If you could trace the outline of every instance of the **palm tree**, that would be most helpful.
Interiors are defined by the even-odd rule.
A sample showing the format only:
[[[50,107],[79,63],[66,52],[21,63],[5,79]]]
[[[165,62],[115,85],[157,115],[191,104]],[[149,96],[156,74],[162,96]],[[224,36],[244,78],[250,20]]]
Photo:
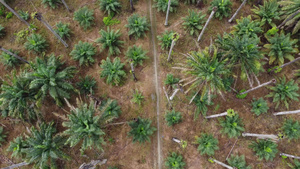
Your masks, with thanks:
[[[108,48],[108,56],[113,55],[119,55],[121,52],[119,48],[123,46],[124,42],[125,41],[121,41],[120,38],[121,35],[120,30],[115,31],[108,28],[107,27],[107,31],[105,31],[101,29],[99,33],[101,34],[101,37],[96,40],[97,43],[101,43],[102,44],[102,48],[101,51]]]
[[[220,120],[220,126],[222,126],[223,127],[221,131],[222,132],[225,134],[227,134],[229,138],[236,137],[240,136],[242,131],[244,131],[245,130],[243,126],[244,126],[242,121],[241,118],[239,118],[238,114],[236,114],[232,116],[226,116],[226,119],[224,120]]]
[[[215,46],[212,53],[209,52],[209,48],[205,48],[203,51],[197,52],[193,52],[193,51],[188,54],[186,54],[187,58],[186,63],[183,67],[173,67],[176,69],[181,69],[186,75],[191,76],[181,81],[188,80],[183,86],[191,84],[189,88],[185,93],[186,93],[193,89],[197,89],[196,93],[191,100],[191,102],[202,89],[201,99],[207,92],[210,103],[211,94],[217,93],[222,95],[222,91],[226,89],[223,80],[224,77],[229,76],[230,72],[226,64],[227,60],[223,60],[219,59],[218,55],[219,55],[218,51]]]
[[[7,137],[5,133],[4,135],[3,128],[4,127],[0,127],[0,145],[1,147],[3,140],[4,142],[6,137]]]
[[[238,156],[240,155],[234,155],[232,154],[230,158],[227,159],[227,161],[229,165],[238,169],[251,169],[251,166],[247,166],[246,164],[245,157],[244,155]]]
[[[61,56],[57,57],[53,54],[50,55],[50,56],[45,59],[36,58],[36,62],[34,65],[34,71],[27,74],[26,77],[27,78],[31,80],[31,82],[29,86],[29,89],[37,90],[38,89],[39,90],[37,94],[36,95],[37,98],[43,100],[46,95],[48,94],[53,98],[58,106],[62,106],[62,99],[65,98],[70,98],[70,93],[73,89],[73,87],[71,83],[66,80],[73,78],[73,77],[75,73],[75,67],[69,67],[63,68],[64,64],[65,63],[61,61],[60,57]]]
[[[269,140],[259,140],[256,142],[252,142],[252,143],[249,147],[253,149],[253,150],[259,158],[259,160],[265,159],[266,160],[273,160],[273,159],[276,155],[278,151],[277,146],[277,144]]]
[[[105,143],[103,136],[106,134],[103,130],[105,124],[109,122],[118,117],[117,115],[111,116],[106,116],[106,108],[104,107],[110,106],[110,102],[106,102],[106,105],[103,105],[101,109],[98,109],[97,105],[91,100],[89,104],[85,103],[81,100],[77,99],[77,107],[72,106],[67,102],[71,110],[68,116],[68,121],[63,122],[63,126],[68,128],[64,132],[64,134],[69,136],[69,137],[65,144],[70,144],[71,148],[78,144],[82,144],[80,150],[82,153],[87,149],[97,148],[99,150],[103,151],[102,147]]]
[[[22,73],[18,76],[14,75],[14,73],[9,81],[4,81],[1,87],[1,95],[0,93],[1,104],[0,104],[3,116],[9,116],[14,118],[18,118],[24,120],[33,120],[37,118],[36,103],[35,105],[36,100],[35,95],[37,94],[38,90],[34,89],[30,89],[30,85],[31,81],[29,79],[25,78],[24,79],[25,73]]]
[[[130,125],[131,129],[128,134],[133,137],[133,142],[145,143],[143,142],[148,141],[150,142],[150,138],[149,137],[153,134],[156,129],[155,127],[151,127],[151,125],[152,121],[148,119],[143,119],[139,117],[138,116],[137,120],[132,120],[134,121],[129,122],[129,127]]]
[[[288,0],[284,1],[279,1],[278,3],[282,6],[281,11],[282,15],[281,19],[284,19],[284,21],[277,27],[280,28],[283,26],[289,27],[293,27],[293,29],[292,34],[296,34],[299,31],[300,27],[299,12],[300,14],[300,1],[298,0]]]
[[[124,70],[123,71],[124,63],[121,63],[120,58],[116,57],[112,62],[108,56],[106,60],[102,60],[101,63],[100,67],[103,69],[100,74],[100,77],[105,78],[106,78],[106,83],[118,86],[121,82],[122,79],[126,77],[126,74]]]
[[[244,37],[242,36],[246,35],[250,38],[258,38],[258,34],[263,32],[261,28],[260,27],[260,23],[252,20],[251,15],[250,15],[246,17],[241,17],[241,18],[236,20],[237,22],[238,23],[231,28],[233,28],[232,33],[235,34],[239,35],[240,37]]]
[[[172,152],[167,158],[165,164],[165,165],[167,168],[168,169],[184,169],[185,164],[186,165],[183,161],[183,157],[181,155],[174,152]]]
[[[217,150],[219,149],[218,144],[218,139],[214,138],[213,135],[204,133],[203,134],[202,132],[201,137],[196,137],[196,144],[199,144],[198,148],[196,149],[201,152],[201,155],[208,154],[206,155],[210,156],[214,155],[215,150]]]

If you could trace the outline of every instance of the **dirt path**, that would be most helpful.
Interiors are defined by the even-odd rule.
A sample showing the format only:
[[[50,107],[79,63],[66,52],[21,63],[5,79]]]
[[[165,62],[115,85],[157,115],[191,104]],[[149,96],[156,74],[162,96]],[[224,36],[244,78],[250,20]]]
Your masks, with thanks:
[[[155,165],[154,163],[154,167],[160,169],[162,168],[162,156],[161,151],[162,147],[161,147],[160,122],[160,98],[159,85],[159,81],[158,74],[159,76],[158,63],[158,58],[157,51],[156,46],[157,48],[156,35],[156,24],[155,13],[153,13],[152,4],[152,0],[147,0],[148,2],[148,8],[150,16],[149,15],[151,26],[151,35],[152,52],[154,60],[153,65],[154,63],[154,76],[156,95],[156,102],[157,122],[157,161]],[[156,165],[157,163],[157,167]]]

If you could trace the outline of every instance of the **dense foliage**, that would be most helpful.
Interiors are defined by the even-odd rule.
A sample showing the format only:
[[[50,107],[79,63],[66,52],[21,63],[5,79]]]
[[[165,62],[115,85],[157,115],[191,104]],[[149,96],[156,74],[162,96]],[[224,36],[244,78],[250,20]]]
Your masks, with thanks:
[[[200,144],[199,145],[197,149],[199,152],[200,150],[201,155],[207,154],[209,156],[213,156],[215,151],[219,149],[218,144],[218,139],[214,138],[213,135],[204,133],[200,135],[202,136],[201,137],[197,137],[196,140],[196,144]]]
[[[165,31],[161,36],[157,36],[158,40],[160,41],[159,45],[160,45],[162,50],[168,50],[171,46],[173,38],[173,35],[176,33],[173,31]]]
[[[128,24],[124,25],[130,30],[128,32],[129,36],[134,36],[136,40],[137,39],[146,35],[146,31],[148,31],[150,26],[148,22],[147,21],[146,17],[141,17],[137,14],[134,14],[127,19],[128,23]]]
[[[243,37],[245,35],[249,37],[250,38],[258,38],[258,34],[263,32],[261,28],[260,27],[260,23],[256,21],[252,21],[251,16],[250,14],[248,17],[241,17],[241,19],[238,19],[236,20],[237,24],[232,27],[233,29],[232,33],[235,34],[236,34],[241,37]]]
[[[254,16],[256,19],[260,24],[260,26],[265,27],[267,26],[265,25],[269,25],[272,27],[276,27],[274,20],[279,20],[280,18],[279,8],[279,4],[278,4],[277,0],[269,0],[267,1],[263,1],[263,5],[259,5],[259,7],[255,6],[254,5],[254,9],[251,10],[254,12]]]
[[[107,31],[105,31],[101,29],[99,33],[100,33],[101,37],[96,40],[97,43],[101,43],[102,45],[102,49],[100,50],[108,49],[108,55],[117,55],[121,54],[121,52],[119,48],[123,46],[124,42],[120,40],[120,36],[121,36],[120,30],[115,31],[108,28],[107,27]]]
[[[48,46],[48,45],[45,39],[39,34],[37,34],[33,33],[32,35],[27,37],[27,42],[25,44],[25,48],[28,50],[34,51],[36,53],[41,53],[45,51],[47,46]]]
[[[186,165],[183,161],[183,157],[181,155],[174,152],[172,152],[167,158],[165,164],[165,165],[167,168],[168,169],[184,169],[185,164]]]
[[[55,31],[61,38],[65,39],[70,38],[71,31],[69,27],[69,24],[65,24],[61,22],[58,22],[56,25],[57,29],[55,29]]]
[[[91,44],[87,42],[78,41],[80,42],[79,43],[75,45],[75,46],[71,53],[70,54],[74,60],[80,61],[79,62],[80,66],[83,65],[90,65],[94,63],[95,61],[93,57],[96,53],[96,51],[95,47]]]
[[[87,95],[88,94],[94,94],[94,91],[96,87],[96,82],[95,78],[94,78],[91,76],[88,75],[83,78],[81,77],[79,78],[79,82],[76,83],[76,87],[80,90],[81,94]]]
[[[256,99],[254,97],[251,103],[252,107],[251,112],[252,112],[258,116],[261,114],[266,113],[267,113],[267,112],[269,108],[269,107],[266,101],[262,98]]]
[[[115,14],[119,13],[121,9],[121,5],[119,1],[120,0],[99,0],[100,2],[100,9],[106,13],[110,16],[114,16]]]
[[[126,77],[126,74],[124,70],[123,71],[124,63],[121,63],[120,58],[116,57],[113,61],[113,63],[109,57],[108,56],[106,60],[102,60],[101,63],[100,67],[102,68],[100,75],[101,78],[106,78],[106,83],[118,86],[121,82],[122,79]]]
[[[284,19],[284,21],[288,21],[284,24],[284,26],[289,27],[293,27],[292,34],[296,34],[299,31],[300,27],[300,21],[299,16],[300,18],[299,12],[297,15],[297,13],[300,9],[300,1],[298,0],[284,0],[286,1],[281,1],[277,2],[281,5],[281,14],[283,14],[281,18],[282,19]],[[291,20],[288,20],[289,19]]]
[[[155,0],[156,4],[153,5],[153,7],[156,7],[158,12],[162,11],[163,12],[167,12],[168,4],[168,0]],[[170,8],[169,11],[172,12],[176,12],[176,9],[179,4],[178,0],[171,0]]]
[[[194,10],[189,10],[188,12],[188,16],[184,17],[183,20],[184,20],[183,24],[182,24],[185,30],[192,36],[198,36],[200,31],[201,30],[203,29],[203,25],[205,22],[205,17],[206,15],[199,12],[198,13]]]
[[[299,94],[297,93],[299,88],[297,83],[294,83],[294,80],[291,80],[287,82],[285,77],[279,79],[279,83],[275,84],[277,85],[268,88],[272,91],[265,97],[271,97],[273,98],[273,102],[276,103],[275,109],[277,109],[280,104],[280,103],[284,103],[285,106],[288,110],[289,106],[289,102],[292,100],[298,101]]]
[[[288,138],[289,140],[296,139],[300,138],[300,126],[299,121],[294,121],[291,119],[289,119],[285,121],[282,127],[282,130],[284,134],[284,136]]]
[[[220,120],[220,126],[222,126],[222,128],[221,132],[228,135],[229,138],[236,137],[240,136],[242,131],[244,131],[245,130],[243,126],[244,126],[242,121],[241,118],[239,118],[238,114],[236,114],[232,116],[227,116],[226,115],[225,120]]]
[[[155,127],[151,127],[151,125],[152,121],[148,119],[144,119],[139,117],[137,119],[130,122],[129,123],[129,127],[130,125],[131,129],[128,134],[133,137],[133,142],[145,143],[143,142],[148,141],[150,142],[150,138],[149,137],[153,134],[156,129]]]
[[[214,15],[215,18],[219,18],[220,21],[221,19],[222,21],[223,17],[228,17],[230,16],[232,4],[230,0],[213,0],[210,5],[211,5],[209,9],[209,13],[210,12],[212,11],[214,7],[217,7],[217,9]]]
[[[133,62],[134,67],[135,66],[139,65],[143,65],[144,60],[145,60],[150,58],[146,55],[147,53],[147,51],[143,50],[144,49],[140,46],[133,45],[132,47],[129,47],[126,53],[126,55],[128,62]]]
[[[240,155],[235,155],[231,154],[230,158],[227,159],[228,164],[232,167],[234,167],[238,169],[251,169],[251,167],[246,165],[245,157],[244,155],[238,156]]]
[[[177,112],[173,109],[172,111],[168,111],[165,115],[165,119],[168,126],[172,126],[181,122],[182,121],[182,117],[181,112]]]
[[[256,154],[259,158],[259,160],[263,160],[264,159],[268,161],[273,159],[276,155],[278,151],[277,146],[277,144],[269,140],[264,140],[260,139],[256,142],[253,141],[251,145],[249,146]]]
[[[79,22],[80,26],[81,26],[86,30],[91,27],[94,23],[94,15],[93,17],[94,13],[93,10],[88,9],[88,7],[86,6],[84,7],[79,9],[74,13],[74,17],[73,19]]]

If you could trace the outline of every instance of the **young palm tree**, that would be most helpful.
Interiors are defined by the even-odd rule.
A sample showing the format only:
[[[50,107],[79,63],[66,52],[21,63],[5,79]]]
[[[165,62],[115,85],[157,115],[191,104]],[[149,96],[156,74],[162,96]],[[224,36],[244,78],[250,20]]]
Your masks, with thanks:
[[[126,55],[128,62],[133,62],[134,67],[135,66],[139,65],[143,65],[143,61],[147,59],[148,59],[150,58],[146,55],[147,53],[147,51],[143,50],[141,46],[132,45],[134,46],[130,47],[129,47],[126,53]]]
[[[296,139],[300,138],[300,126],[299,121],[294,121],[291,119],[289,119],[285,121],[282,127],[283,132],[286,137],[290,140],[294,139],[298,140]]]
[[[167,12],[168,8],[168,4],[169,0],[155,0],[156,4],[153,5],[153,7],[157,8],[158,13],[159,12],[161,11],[163,12]],[[178,0],[171,0],[170,3],[169,13],[170,12],[176,12],[176,9],[179,4]]]
[[[229,138],[241,136],[241,132],[245,130],[243,126],[244,126],[242,121],[241,118],[239,118],[238,114],[234,114],[233,116],[229,116],[227,115],[225,120],[220,120],[220,125],[223,127],[221,131],[222,132],[225,134],[227,134]]]
[[[165,164],[165,165],[167,168],[168,169],[184,169],[185,164],[186,165],[183,161],[183,157],[181,155],[174,152],[172,152],[167,158]]]
[[[259,139],[258,142],[252,142],[252,144],[248,147],[252,148],[253,152],[254,150],[256,154],[259,158],[259,160],[263,160],[264,159],[268,161],[269,160],[273,160],[273,159],[276,155],[278,151],[277,146],[277,144],[269,140],[263,140]]]
[[[113,17],[116,13],[119,13],[121,9],[121,5],[119,1],[117,0],[99,0],[100,2],[100,9],[103,11],[105,11],[103,12],[108,14],[108,15]]]
[[[173,35],[177,33],[173,31],[168,31],[166,30],[161,36],[157,36],[158,40],[160,41],[159,45],[160,45],[162,50],[168,50],[171,46],[173,38]]]
[[[96,82],[95,78],[94,78],[91,76],[88,75],[84,77],[85,78],[79,77],[80,81],[76,83],[76,87],[80,90],[81,93],[85,95],[90,94],[94,94],[94,91],[96,87]]]
[[[201,13],[201,12],[198,13],[194,10],[189,10],[188,13],[189,13],[188,16],[187,16],[183,18],[184,22],[183,24],[182,24],[185,30],[192,36],[198,36],[200,32],[201,29],[203,29],[203,25],[205,22],[205,17],[206,15]]]
[[[269,25],[272,27],[276,27],[274,20],[279,20],[280,18],[280,16],[279,9],[280,11],[279,4],[277,1],[278,0],[267,0],[269,1],[264,1],[263,7],[262,5],[259,5],[259,7],[255,6],[253,7],[255,8],[251,10],[254,12],[254,16],[258,22],[259,22],[261,27],[265,27],[265,28]]]
[[[4,127],[0,127],[0,146],[2,146],[2,142],[5,141],[6,136],[7,137],[5,133],[4,135],[3,128]]]
[[[187,56],[186,64],[182,67],[173,67],[176,69],[181,69],[187,76],[188,74],[190,80],[186,82],[183,86],[191,84],[189,88],[185,93],[189,92],[190,90],[195,89],[198,91],[191,100],[191,102],[202,89],[201,100],[207,92],[210,103],[211,94],[217,93],[222,95],[222,91],[226,89],[223,80],[227,75],[229,77],[230,71],[226,64],[227,60],[222,60],[218,57],[220,54],[215,46],[213,48],[213,52],[209,53],[209,49],[208,47],[203,50],[199,52],[190,52]]]
[[[282,104],[282,101],[287,109],[289,108],[289,102],[292,100],[298,101],[299,94],[297,92],[299,88],[297,84],[298,83],[294,83],[294,80],[289,80],[291,81],[286,82],[286,77],[279,79],[279,83],[275,86],[271,87],[268,88],[271,90],[273,90],[265,97],[273,97],[273,102],[276,103],[275,109],[277,109],[281,102]]]
[[[123,62],[122,64],[119,57],[114,58],[113,63],[108,56],[106,60],[102,60],[101,63],[100,67],[102,68],[100,75],[101,78],[106,78],[106,83],[118,86],[121,82],[122,79],[126,77],[126,74],[124,70],[123,71],[124,64]]]
[[[58,22],[56,25],[57,29],[55,29],[55,31],[62,39],[66,39],[70,38],[71,31],[69,27],[69,24],[65,24],[61,22]]]
[[[144,101],[144,97],[142,93],[143,92],[139,92],[137,89],[134,91],[133,97],[131,101],[134,103],[138,104],[140,107]]]
[[[237,19],[237,24],[233,26],[233,30],[232,33],[235,34],[240,35],[238,36],[243,37],[245,35],[246,35],[250,38],[258,38],[258,34],[263,32],[261,28],[260,27],[260,23],[251,19],[251,15],[247,16],[249,17],[241,17],[241,19]]]
[[[229,165],[238,169],[251,169],[251,166],[247,166],[246,164],[245,157],[244,155],[238,156],[240,155],[235,155],[231,154],[231,157],[227,159],[227,161]]]
[[[165,120],[166,120],[168,126],[172,126],[176,124],[181,122],[182,121],[182,117],[181,112],[177,112],[173,109],[172,111],[168,111],[165,116]]]
[[[44,59],[36,58],[36,62],[34,65],[35,68],[34,71],[27,74],[26,77],[31,80],[31,82],[29,86],[30,89],[37,90],[38,88],[38,92],[36,95],[37,98],[43,100],[48,93],[55,101],[58,106],[62,106],[62,102],[63,98],[70,98],[70,93],[73,89],[73,87],[71,83],[66,80],[72,79],[75,73],[75,67],[69,67],[63,68],[64,64],[65,63],[61,61],[60,57],[56,57],[53,53],[48,58]]]
[[[194,120],[198,119],[200,113],[204,116],[206,116],[206,114],[208,110],[207,106],[210,106],[214,104],[211,100],[210,102],[209,100],[207,92],[202,98],[201,95],[197,94],[193,100],[194,104],[196,105],[196,109],[194,115]],[[210,96],[211,98],[209,99],[211,99],[215,96]]]
[[[179,78],[175,78],[173,74],[167,74],[165,81],[164,79],[164,84],[168,86],[174,87],[174,85],[179,83],[180,79]]]
[[[42,0],[42,4],[44,4],[46,8],[48,6],[52,8],[53,9],[54,9],[58,6],[57,5],[61,3],[61,1],[59,0]]]
[[[79,150],[83,153],[87,149],[91,149],[96,148],[101,151],[103,151],[102,147],[105,143],[103,136],[106,134],[103,130],[104,125],[106,124],[108,119],[113,119],[117,117],[113,117],[109,116],[103,119],[104,111],[99,111],[95,103],[91,100],[89,105],[85,103],[81,100],[77,99],[77,107],[72,106],[68,102],[68,105],[71,109],[68,115],[68,121],[63,122],[63,126],[68,128],[64,132],[64,134],[69,136],[69,137],[65,144],[70,144],[70,147],[74,147],[78,144],[81,144],[81,149]]]
[[[280,34],[276,33],[273,37],[266,36],[267,39],[269,43],[264,45],[264,48],[266,48],[267,55],[270,57],[269,60],[269,64],[273,64],[274,63],[279,65],[280,67],[283,63],[284,65],[284,59],[288,59],[290,61],[294,60],[294,59],[293,55],[299,52],[296,45],[298,41],[297,39],[290,39],[290,33],[286,34],[282,31],[281,30]]]
[[[97,109],[101,110],[99,111],[104,113],[102,114],[101,118],[101,121],[110,122],[114,119],[119,117],[119,116],[121,113],[121,107],[119,106],[117,101],[116,100],[108,99],[107,100],[103,100],[101,103],[100,107]]]
[[[196,144],[200,144],[199,145],[197,149],[199,152],[200,150],[201,155],[207,154],[209,156],[213,156],[215,151],[219,149],[218,144],[218,139],[216,139],[210,134],[203,133],[202,132],[201,137],[197,137],[196,140]]]
[[[79,41],[79,43],[75,45],[75,46],[71,53],[70,54],[74,60],[78,60],[80,65],[90,65],[94,63],[95,61],[93,57],[96,53],[96,51],[95,47],[91,44],[87,42],[85,42]]]
[[[24,156],[25,152],[22,152],[24,148],[28,148],[28,143],[24,140],[22,136],[18,136],[18,137],[13,140],[15,141],[11,141],[9,147],[7,148],[7,152],[8,151],[12,152],[11,157],[15,157],[19,158],[24,159],[25,155]]]
[[[278,2],[281,6],[281,13],[284,15],[280,18],[285,20],[277,27],[279,28],[282,26],[290,27],[294,27],[293,28],[292,34],[296,34],[299,31],[300,27],[299,12],[300,14],[300,1],[298,0],[288,0],[284,1],[280,1]]]
[[[252,112],[258,116],[261,114],[266,113],[267,113],[267,112],[269,108],[269,107],[266,101],[262,98],[256,99],[254,97],[251,103],[252,107],[251,112]]]
[[[48,46],[48,45],[45,39],[39,34],[32,34],[32,35],[27,37],[27,42],[24,44],[26,49],[29,50],[31,50],[36,53],[41,53],[45,51],[47,46]]]
[[[0,56],[1,62],[2,60],[3,66],[4,64],[6,68],[15,68],[16,66],[16,65],[20,64],[20,60],[17,58],[13,56],[8,53],[4,52],[2,52],[2,54]],[[8,50],[12,53],[13,53],[17,55],[19,53],[18,51],[14,51],[11,49]]]
[[[221,19],[222,21],[223,17],[228,17],[230,16],[232,3],[231,4],[230,0],[213,0],[210,5],[211,5],[209,9],[209,12],[213,11],[213,8],[216,7],[217,7],[217,9],[214,16],[216,17],[214,18],[219,18],[220,21]]]
[[[84,7],[79,9],[74,13],[74,17],[73,19],[79,22],[79,23],[84,29],[85,30],[86,30],[91,27],[94,23],[94,11],[87,8],[89,7],[86,6]]]
[[[129,33],[129,36],[134,36],[136,40],[137,39],[146,35],[146,31],[148,31],[150,26],[148,22],[147,21],[146,17],[141,17],[137,14],[134,14],[127,19],[128,23],[128,24],[124,25],[129,29],[128,35]]]
[[[119,55],[121,52],[119,48],[123,46],[124,42],[125,41],[121,41],[120,38],[121,35],[120,30],[115,31],[108,28],[107,27],[107,31],[105,31],[101,29],[99,33],[100,33],[101,37],[96,40],[97,43],[101,43],[102,44],[102,48],[101,51],[105,50],[103,49],[108,49],[108,56],[113,55]]]
[[[1,91],[0,97],[1,101],[0,106],[2,111],[2,115],[5,116],[9,116],[14,118],[18,118],[24,120],[33,120],[37,118],[36,103],[35,105],[36,100],[35,95],[37,94],[38,90],[34,89],[30,89],[30,85],[31,81],[29,79],[25,78],[24,79],[25,73],[21,73],[19,76],[13,75],[12,74],[11,79],[8,81],[4,81],[1,87]]]
[[[152,121],[148,119],[145,119],[138,117],[137,120],[132,120],[134,121],[129,122],[129,127],[130,125],[131,129],[128,134],[133,137],[133,142],[145,143],[145,141],[149,141],[150,143],[150,139],[149,137],[153,134],[156,129],[155,127],[151,127],[151,125]]]

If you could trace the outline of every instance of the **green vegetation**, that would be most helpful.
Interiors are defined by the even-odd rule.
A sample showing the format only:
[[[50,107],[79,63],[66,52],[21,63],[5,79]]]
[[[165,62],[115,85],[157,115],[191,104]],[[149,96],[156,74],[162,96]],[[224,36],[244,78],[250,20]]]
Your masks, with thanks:
[[[108,49],[108,56],[113,55],[117,55],[121,54],[121,52],[119,48],[123,46],[124,42],[120,40],[120,36],[121,36],[120,30],[115,31],[108,28],[107,27],[107,31],[101,30],[100,30],[99,34],[100,32],[101,37],[96,40],[97,43],[101,43],[102,44],[102,48],[101,51],[105,50],[103,49]]]
[[[128,23],[128,24],[124,26],[126,27],[130,30],[128,32],[129,36],[134,36],[136,40],[137,39],[146,35],[146,31],[148,31],[150,26],[148,22],[147,21],[146,17],[141,17],[137,14],[134,14],[127,19]]]
[[[184,17],[183,20],[184,20],[183,24],[182,24],[185,30],[192,36],[198,36],[200,31],[201,30],[203,29],[203,25],[205,22],[205,17],[206,15],[199,12],[198,13],[194,10],[189,10],[188,13],[189,13],[188,16]]]
[[[131,129],[128,134],[133,137],[133,142],[145,143],[143,142],[148,141],[150,142],[150,138],[149,137],[153,134],[156,129],[155,127],[151,127],[151,125],[152,121],[148,119],[143,119],[139,117],[139,118],[130,122],[129,123],[129,127],[130,125]]]
[[[230,0],[213,0],[210,5],[209,12],[211,12],[215,6],[216,8],[217,6],[217,10],[214,15],[215,18],[219,18],[219,20],[222,20],[224,16],[225,17],[229,17],[231,12],[232,2],[231,4]]]
[[[203,133],[202,132],[201,137],[197,137],[196,140],[196,144],[199,144],[198,148],[196,149],[201,152],[199,153],[202,155],[207,154],[209,156],[213,156],[215,151],[219,149],[218,144],[218,139],[216,139],[210,134]]]
[[[261,28],[260,27],[260,23],[256,21],[252,21],[250,14],[248,17],[241,17],[241,19],[237,19],[237,24],[233,26],[232,34],[237,34],[238,36],[243,37],[245,35],[249,37],[250,38],[258,38],[258,34],[262,33],[263,32]]]
[[[3,38],[6,34],[5,29],[1,24],[0,26],[0,38]]]
[[[182,121],[182,117],[181,112],[177,112],[173,109],[172,111],[168,111],[165,115],[165,121],[166,121],[168,126],[172,126],[181,122]]]
[[[156,4],[153,5],[153,7],[157,8],[158,13],[159,12],[161,11],[163,12],[167,12],[168,4],[168,0],[155,0]],[[171,0],[170,8],[169,11],[172,12],[176,12],[176,9],[179,4],[178,0]]]
[[[165,31],[161,36],[157,36],[158,40],[160,41],[159,45],[160,45],[162,50],[168,50],[171,46],[172,41],[173,37],[173,35],[176,33],[173,31]]]
[[[11,141],[9,147],[7,148],[7,152],[8,151],[12,152],[11,157],[23,158],[24,154],[23,152],[22,152],[24,148],[28,147],[28,145],[26,141],[24,140],[22,136],[19,136],[15,138],[14,141]]]
[[[264,159],[268,161],[273,159],[276,155],[278,151],[277,148],[277,144],[269,140],[262,140],[260,139],[256,142],[253,141],[251,145],[249,146],[256,154],[259,158],[259,160],[263,160]]]
[[[133,62],[134,67],[135,66],[139,65],[143,65],[144,60],[148,59],[150,58],[146,55],[147,53],[147,51],[143,50],[141,46],[132,45],[134,46],[130,47],[129,47],[126,53],[126,55],[128,62]]]
[[[232,167],[234,167],[238,169],[251,169],[251,167],[246,165],[245,157],[244,155],[238,156],[240,155],[235,155],[231,154],[230,158],[227,159],[228,164]]]
[[[5,141],[6,136],[7,137],[5,133],[4,135],[3,129],[4,128],[0,126],[0,148],[2,146],[2,142]]]
[[[244,126],[243,122],[242,122],[241,118],[239,118],[238,114],[234,114],[233,116],[227,116],[226,115],[225,120],[220,120],[220,126],[222,126],[222,128],[221,132],[228,135],[229,138],[236,137],[240,136],[242,131],[244,131],[245,130],[243,126]]]
[[[209,100],[208,95],[207,93],[202,96],[198,94],[195,97],[193,101],[193,102],[196,106],[196,110],[194,114],[194,120],[198,119],[200,113],[204,116],[206,116],[206,114],[208,110],[207,106],[210,106],[214,104],[211,100],[214,96],[209,96],[211,97]]]
[[[121,82],[122,79],[126,77],[126,74],[123,68],[125,64],[123,63],[121,63],[120,58],[116,57],[113,61],[112,63],[111,60],[108,56],[106,59],[107,60],[102,60],[101,63],[100,67],[102,68],[100,75],[101,78],[106,78],[106,83],[118,86]]]
[[[58,22],[56,25],[57,29],[55,29],[55,31],[61,38],[66,39],[70,38],[71,31],[69,27],[69,24],[65,24],[61,22]]]
[[[33,35],[27,37],[27,42],[25,44],[25,48],[28,50],[30,50],[36,53],[41,53],[45,51],[46,49],[47,46],[48,48],[48,43],[46,41],[40,34],[35,34],[36,33],[32,34]]]
[[[121,23],[120,22],[120,21],[116,19],[112,19],[112,17],[110,16],[106,17],[103,17],[103,23],[107,26],[111,26],[117,24]]]
[[[108,15],[113,17],[115,14],[119,13],[121,9],[121,5],[119,1],[117,0],[99,0],[100,2],[100,10],[101,10],[108,14]]]
[[[292,34],[296,34],[299,30],[300,28],[300,24],[299,15],[294,16],[295,13],[300,10],[300,1],[296,0],[288,0],[284,1],[280,1],[278,2],[281,6],[281,12],[282,16],[281,19],[284,19],[285,22],[288,18],[291,18],[291,20],[287,21],[284,25],[284,26],[289,27],[293,27]]]
[[[80,66],[83,65],[90,65],[94,63],[95,61],[93,57],[96,53],[96,51],[95,47],[91,44],[87,42],[78,41],[80,42],[79,43],[75,45],[75,46],[71,53],[70,54],[74,60],[80,61],[79,62]]]
[[[266,101],[262,98],[256,99],[254,97],[251,103],[252,107],[251,112],[252,112],[258,116],[264,113],[268,113],[267,112],[269,108],[269,107]]]
[[[275,109],[277,109],[281,102],[282,104],[282,101],[287,109],[289,108],[289,102],[292,100],[298,101],[299,94],[297,93],[299,88],[297,83],[294,83],[294,80],[291,80],[287,82],[285,77],[279,79],[279,83],[275,84],[277,85],[268,88],[272,91],[265,97],[271,97],[273,98],[273,102],[276,103]]]
[[[279,20],[280,18],[279,8],[279,4],[278,4],[277,0],[267,0],[269,1],[264,1],[264,3],[263,5],[259,5],[259,7],[255,6],[253,7],[255,8],[251,10],[254,12],[254,16],[258,22],[259,22],[261,27],[266,27],[269,25],[272,27],[276,27],[274,20]]]
[[[116,100],[106,99],[108,100],[103,100],[101,103],[100,107],[99,108],[100,111],[104,113],[102,115],[101,117],[102,122],[103,120],[107,122],[111,122],[113,119],[118,118],[121,113],[121,107],[119,106],[117,101]]]
[[[16,65],[20,64],[20,60],[13,56],[5,52],[2,52],[2,54],[0,56],[1,61],[6,68],[15,68],[16,66]],[[20,53],[18,51],[14,51],[11,49],[9,49],[9,51],[15,54],[16,54]]]
[[[79,79],[80,81],[76,83],[76,87],[80,90],[80,93],[85,95],[90,94],[94,94],[94,90],[96,89],[96,80],[91,76],[88,75],[83,78],[81,76]]]
[[[86,30],[91,27],[94,23],[94,14],[93,10],[88,9],[88,7],[86,6],[84,7],[79,9],[74,13],[74,17],[73,19],[79,22],[80,26],[81,26]]]
[[[291,119],[289,119],[285,121],[282,127],[282,128],[285,138],[286,136],[289,140],[296,139],[300,138],[300,126],[299,121],[294,121]]]
[[[140,106],[141,106],[143,101],[144,101],[144,97],[141,91],[140,93],[137,89],[134,91],[133,98],[131,100],[132,102],[138,104]]]
[[[30,17],[30,16],[27,10],[26,12],[25,12],[21,10],[18,11],[18,12],[22,19],[24,19],[26,22]]]
[[[172,152],[166,159],[165,165],[167,168],[168,169],[184,169],[185,164],[186,165],[183,161],[183,157],[179,154],[176,154],[175,152]]]

